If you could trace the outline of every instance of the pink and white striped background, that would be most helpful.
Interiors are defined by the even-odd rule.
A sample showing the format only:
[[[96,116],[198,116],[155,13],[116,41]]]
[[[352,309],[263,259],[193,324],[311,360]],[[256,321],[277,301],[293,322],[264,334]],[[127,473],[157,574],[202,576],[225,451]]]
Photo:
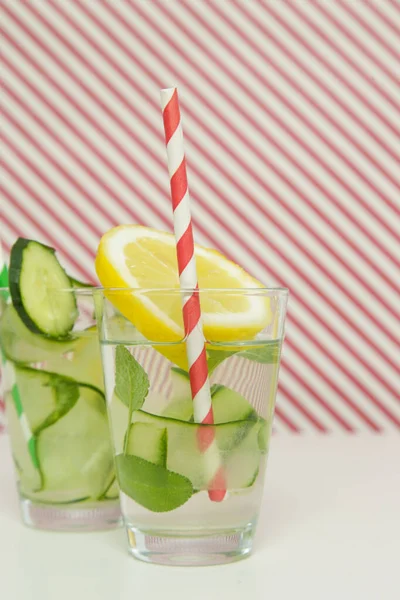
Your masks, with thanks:
[[[158,88],[178,85],[182,106],[194,219],[198,242],[218,248],[266,283],[287,285],[292,292],[276,421],[277,431],[382,431],[400,427],[399,369],[400,215],[400,88],[400,5],[398,0],[240,0],[186,1],[98,0],[2,0],[3,45],[3,154],[1,231],[7,251],[17,235],[35,237],[58,248],[71,273],[81,278],[93,278],[93,257],[100,234],[117,223],[136,222],[170,230],[172,222]]]

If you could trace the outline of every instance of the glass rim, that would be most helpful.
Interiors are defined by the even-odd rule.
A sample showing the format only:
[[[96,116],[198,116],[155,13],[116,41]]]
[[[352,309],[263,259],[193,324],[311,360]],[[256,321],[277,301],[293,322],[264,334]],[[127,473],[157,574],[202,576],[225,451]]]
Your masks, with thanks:
[[[275,293],[282,295],[289,295],[289,288],[278,286],[270,286],[239,288],[206,288],[202,287],[194,288],[188,287],[184,288],[156,287],[108,287],[107,286],[95,286],[75,287],[52,290],[55,293],[67,293],[92,294],[93,292],[122,293],[167,293],[172,294],[191,293],[196,291],[210,293],[255,294]],[[0,286],[0,292],[10,292],[10,286]]]
[[[78,292],[80,293],[84,292],[88,294],[93,292],[93,290],[98,288],[95,286],[85,286],[83,287],[76,287],[57,289],[51,291],[56,292],[69,293],[74,292],[74,293]],[[10,287],[8,286],[0,286],[0,293],[5,291],[10,293]],[[101,286],[99,286],[99,289],[101,289]]]
[[[173,294],[188,293],[197,291],[201,292],[220,293],[235,293],[252,294],[256,293],[260,294],[273,292],[285,295],[289,294],[289,289],[285,287],[274,286],[252,287],[242,288],[244,287],[230,288],[210,288],[200,287],[196,288],[188,287],[183,288],[159,287],[147,287],[143,288],[139,287],[113,287],[95,286],[91,289],[96,292],[124,292],[153,293],[169,293]]]

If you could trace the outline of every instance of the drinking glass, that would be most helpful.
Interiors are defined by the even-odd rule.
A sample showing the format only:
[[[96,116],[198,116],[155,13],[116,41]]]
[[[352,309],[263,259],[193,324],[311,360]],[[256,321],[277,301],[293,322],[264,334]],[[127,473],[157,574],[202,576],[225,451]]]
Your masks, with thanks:
[[[48,293],[49,305],[46,310],[63,302],[63,294],[72,294],[76,300],[77,316],[72,332],[64,339],[53,339],[41,333],[34,333],[28,328],[11,302],[8,289],[2,288],[0,292],[0,343],[2,359],[3,388],[6,408],[7,426],[15,468],[22,518],[25,524],[37,528],[55,530],[92,530],[113,528],[121,523],[121,518],[106,407],[98,337],[95,322],[92,288],[72,289]]]
[[[173,290],[161,289],[110,289],[95,290],[97,317],[105,382],[105,390],[113,440],[122,511],[127,532],[130,552],[136,557],[148,562],[181,565],[204,565],[230,562],[248,555],[251,551],[263,494],[264,480],[275,402],[288,291],[281,288]],[[202,310],[213,415],[213,424],[195,423],[182,320],[182,301],[194,292],[199,293]]]

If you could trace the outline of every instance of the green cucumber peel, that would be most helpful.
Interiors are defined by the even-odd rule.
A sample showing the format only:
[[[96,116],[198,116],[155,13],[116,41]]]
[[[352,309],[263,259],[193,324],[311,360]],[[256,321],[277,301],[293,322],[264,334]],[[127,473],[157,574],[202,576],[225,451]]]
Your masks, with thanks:
[[[64,377],[51,373],[49,375],[49,379],[47,386],[52,387],[56,396],[57,409],[50,414],[40,426],[34,432],[36,436],[43,430],[57,422],[61,418],[71,410],[78,400],[80,396],[79,386],[77,382],[63,378]]]
[[[114,476],[109,483],[104,491],[104,492],[101,493],[97,499],[100,501],[101,500],[111,500],[119,498],[117,493],[115,496],[107,496],[107,495],[116,482],[116,476]]]
[[[37,310],[33,310],[32,301],[27,299],[25,289],[27,284],[26,277],[30,277],[35,271],[30,264],[29,269],[24,265],[26,261],[32,262],[32,254],[46,252],[53,259],[52,268],[57,270],[57,276],[53,278],[53,272],[49,281],[45,270],[45,276],[35,280],[35,286],[39,280],[41,294],[67,287],[60,284],[60,273],[67,283],[71,281],[55,255],[55,249],[40,242],[20,237],[11,248],[9,276],[9,287],[12,303],[23,323],[32,333],[56,340],[68,339],[78,314],[76,300],[72,294],[68,317],[60,329],[59,322],[54,328],[54,318],[52,322],[53,328],[49,327],[49,321],[43,327],[43,319],[38,319]],[[41,263],[38,267],[39,273],[44,269]],[[57,318],[61,317],[59,312]]]
[[[269,431],[268,424],[266,420],[260,417],[259,420],[258,442],[258,446],[262,454],[267,453],[269,445]]]

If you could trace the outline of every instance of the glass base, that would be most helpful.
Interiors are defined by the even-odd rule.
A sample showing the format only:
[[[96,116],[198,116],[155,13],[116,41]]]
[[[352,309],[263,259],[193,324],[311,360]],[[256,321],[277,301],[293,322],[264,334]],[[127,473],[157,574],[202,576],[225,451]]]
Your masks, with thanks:
[[[174,566],[204,566],[230,563],[246,557],[251,553],[255,529],[255,523],[250,523],[243,528],[212,531],[203,530],[181,532],[145,530],[132,526],[127,526],[129,549],[132,555],[136,558],[146,562]]]
[[[26,498],[20,498],[20,504],[23,523],[30,527],[44,530],[61,531],[75,531],[80,532],[105,530],[116,528],[122,524],[119,501],[118,500],[102,501],[98,503],[88,504],[68,504],[64,505],[38,504]]]

